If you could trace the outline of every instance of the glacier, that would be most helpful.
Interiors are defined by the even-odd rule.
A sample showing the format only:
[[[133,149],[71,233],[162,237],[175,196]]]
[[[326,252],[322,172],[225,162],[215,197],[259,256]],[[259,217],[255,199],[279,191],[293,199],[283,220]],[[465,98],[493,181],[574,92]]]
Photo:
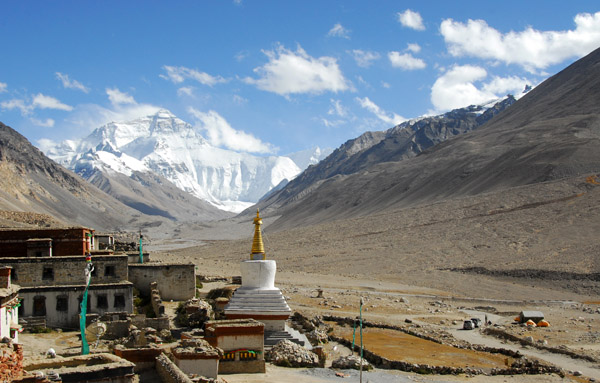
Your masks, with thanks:
[[[285,156],[258,156],[243,152],[238,152],[213,146],[190,124],[180,119],[167,110],[163,109],[154,114],[126,122],[111,122],[96,129],[82,140],[69,140],[42,148],[46,155],[88,180],[95,172],[100,171],[106,174],[117,173],[130,177],[136,172],[153,173],[164,177],[180,189],[210,203],[220,209],[237,213],[256,203],[262,196],[278,185],[294,178],[305,168],[325,157],[332,150],[311,149]]]

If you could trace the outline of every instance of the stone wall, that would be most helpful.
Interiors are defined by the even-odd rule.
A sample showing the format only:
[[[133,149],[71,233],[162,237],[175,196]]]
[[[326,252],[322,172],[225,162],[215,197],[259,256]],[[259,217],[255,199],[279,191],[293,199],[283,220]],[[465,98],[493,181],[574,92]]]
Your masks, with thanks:
[[[151,285],[151,303],[153,310],[154,313],[157,318],[166,315],[165,312],[165,307],[162,301],[161,297],[160,292],[157,287],[157,282],[152,282]]]
[[[119,357],[129,361],[135,364],[134,372],[138,373],[145,370],[154,369],[156,364],[156,358],[162,354],[162,349],[153,347],[135,348],[126,348],[121,345],[117,345],[114,349],[114,353]]]
[[[161,379],[165,383],[192,383],[192,380],[185,374],[163,353],[159,355],[156,359],[156,363],[155,368]]]
[[[133,383],[139,381],[134,373],[134,364],[115,355],[104,353],[97,354],[81,355],[69,357],[58,357],[54,359],[35,359],[27,360],[24,367],[29,371],[38,370],[46,374],[50,371],[54,371],[58,370],[63,382],[82,382]]]
[[[129,279],[142,294],[149,296],[151,292],[149,283],[156,282],[163,300],[173,300],[180,301],[189,299],[195,297],[196,289],[195,267],[194,264],[177,264],[149,263],[147,264],[129,264]]]
[[[84,285],[77,286],[50,286],[34,288],[33,287],[23,288],[19,291],[19,296],[22,298],[19,317],[39,316],[45,316],[48,327],[69,328],[79,328],[79,315],[80,301],[85,289]],[[133,312],[133,285],[127,282],[104,285],[91,285],[88,291],[88,313],[95,313],[102,314],[106,312],[118,311]],[[44,312],[38,312],[41,304],[44,308]]]
[[[129,326],[134,325],[140,329],[142,328],[151,327],[159,331],[165,329],[170,330],[170,325],[169,318],[166,316],[159,318],[146,318],[146,316],[142,314],[112,313],[107,313],[99,317],[99,320],[105,324],[107,329],[102,338],[108,340],[112,340],[125,337],[129,335]]]
[[[128,263],[133,264],[140,264],[140,259],[139,252],[135,253],[127,253],[128,259]],[[149,253],[145,252],[143,252],[143,263],[145,264],[149,262],[150,262],[150,258]]]
[[[84,271],[86,263],[84,256],[72,256],[56,257],[29,258],[1,258],[3,265],[12,267],[12,281],[22,287],[54,286],[59,285],[83,285],[85,281]],[[93,270],[91,284],[104,284],[117,283],[128,280],[127,256],[123,255],[92,256]]]

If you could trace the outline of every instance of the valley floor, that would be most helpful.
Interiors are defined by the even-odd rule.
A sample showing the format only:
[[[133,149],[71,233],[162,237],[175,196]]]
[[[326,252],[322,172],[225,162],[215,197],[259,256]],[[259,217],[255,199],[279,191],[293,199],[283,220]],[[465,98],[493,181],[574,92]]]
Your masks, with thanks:
[[[442,202],[308,227],[277,231],[277,217],[266,218],[265,243],[268,259],[276,259],[278,266],[276,284],[281,287],[292,309],[306,315],[357,316],[360,297],[365,298],[364,318],[369,321],[401,325],[408,319],[417,324],[431,327],[431,332],[448,332],[457,339],[476,344],[505,344],[560,366],[566,371],[580,371],[590,378],[600,379],[598,364],[540,351],[532,346],[523,346],[474,332],[458,331],[463,321],[473,315],[494,317],[507,333],[522,338],[531,336],[535,343],[573,351],[600,361],[599,294],[600,290],[597,234],[600,230],[600,186],[584,177]],[[239,262],[248,258],[253,230],[252,222],[238,219],[224,223],[183,226],[175,241],[192,239],[200,245],[152,252],[152,261],[193,262],[201,275],[229,277],[240,274]],[[522,310],[541,310],[552,327],[529,329],[511,324],[512,318]],[[519,381],[559,381],[555,376],[518,376]],[[418,381],[451,381],[455,378],[409,376]],[[251,378],[232,377],[233,381],[254,382]],[[324,290],[324,298],[316,298],[318,288]],[[424,354],[422,363],[435,358]],[[497,378],[485,377],[485,381],[501,381]]]

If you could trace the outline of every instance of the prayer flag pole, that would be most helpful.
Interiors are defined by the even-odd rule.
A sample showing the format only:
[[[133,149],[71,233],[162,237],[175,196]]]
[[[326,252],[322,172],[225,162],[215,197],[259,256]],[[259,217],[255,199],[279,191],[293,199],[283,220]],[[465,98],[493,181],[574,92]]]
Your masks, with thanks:
[[[360,303],[360,308],[359,312],[360,320],[359,322],[360,326],[360,340],[361,344],[360,355],[360,383],[362,383],[362,379],[363,361],[363,341],[362,320],[362,313],[363,299],[361,296]]]
[[[82,344],[82,355],[86,355],[89,354],[89,346],[85,334],[86,324],[87,308],[88,290],[91,280],[91,274],[94,269],[93,265],[91,261],[91,257],[90,253],[87,253],[86,258],[86,263],[84,271],[86,285],[83,296],[80,308],[80,328]]]
[[[143,236],[140,229],[139,238],[139,251],[140,263],[143,264],[143,251],[142,244]]]

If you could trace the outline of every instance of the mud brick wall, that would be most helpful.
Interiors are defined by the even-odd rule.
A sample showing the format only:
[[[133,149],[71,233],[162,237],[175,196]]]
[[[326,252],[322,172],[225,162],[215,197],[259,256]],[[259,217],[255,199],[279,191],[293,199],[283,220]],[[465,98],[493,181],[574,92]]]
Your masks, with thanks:
[[[179,264],[150,263],[146,264],[129,264],[129,280],[143,295],[150,296],[151,292],[150,284],[157,281],[157,287],[163,300],[174,300],[178,301],[185,300],[195,297],[196,281],[194,264]]]
[[[74,256],[58,257],[30,258],[1,258],[3,265],[12,267],[12,281],[22,287],[54,286],[63,285],[83,285],[85,281],[84,271],[86,263],[84,256]],[[91,284],[104,284],[119,283],[128,279],[127,255],[109,255],[105,256],[95,256],[91,258],[95,270],[92,276]]]
[[[18,344],[0,344],[0,382],[10,382],[14,379],[23,376],[23,354],[22,345]]]

